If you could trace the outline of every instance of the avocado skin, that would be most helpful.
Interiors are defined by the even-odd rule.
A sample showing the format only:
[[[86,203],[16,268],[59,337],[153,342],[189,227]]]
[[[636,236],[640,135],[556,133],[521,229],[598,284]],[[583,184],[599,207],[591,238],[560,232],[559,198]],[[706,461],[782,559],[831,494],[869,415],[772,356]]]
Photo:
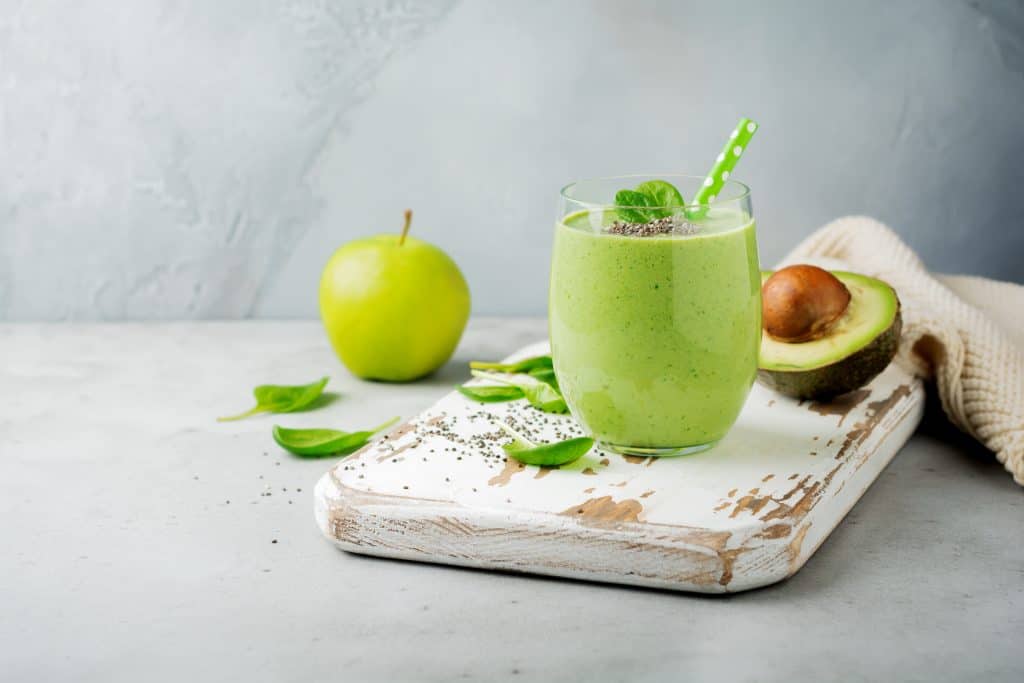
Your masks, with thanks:
[[[826,400],[864,386],[887,367],[897,352],[902,328],[901,304],[897,298],[897,310],[891,325],[866,346],[853,354],[828,365],[813,369],[786,371],[758,369],[758,378],[761,383],[782,394],[800,399]]]

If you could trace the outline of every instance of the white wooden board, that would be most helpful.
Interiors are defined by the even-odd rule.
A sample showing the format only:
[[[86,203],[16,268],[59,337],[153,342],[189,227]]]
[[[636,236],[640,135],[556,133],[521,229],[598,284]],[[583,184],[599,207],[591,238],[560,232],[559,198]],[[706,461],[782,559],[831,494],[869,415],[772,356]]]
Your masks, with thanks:
[[[498,443],[486,437],[499,433],[493,420],[510,420],[514,427],[542,441],[580,432],[571,418],[544,414],[524,403],[478,404],[454,392],[383,439],[341,461],[319,481],[316,490],[316,518],[323,532],[344,550],[370,555],[700,592],[735,592],[778,582],[799,570],[911,435],[923,413],[924,395],[920,383],[894,364],[867,387],[827,404],[790,400],[756,384],[736,425],[722,442],[705,453],[673,458],[627,457],[595,450],[574,464],[558,469],[527,466],[506,458]],[[513,359],[547,352],[546,343],[522,349]]]

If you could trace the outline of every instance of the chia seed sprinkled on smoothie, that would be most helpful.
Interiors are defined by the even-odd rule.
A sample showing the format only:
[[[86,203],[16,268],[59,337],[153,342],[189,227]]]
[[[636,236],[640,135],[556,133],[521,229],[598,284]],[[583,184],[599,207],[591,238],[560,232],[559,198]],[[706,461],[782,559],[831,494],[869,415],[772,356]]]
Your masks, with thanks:
[[[615,221],[605,229],[606,233],[626,236],[647,237],[670,234],[677,235],[690,235],[699,232],[699,227],[679,217],[665,217],[644,223],[635,223],[620,221]]]

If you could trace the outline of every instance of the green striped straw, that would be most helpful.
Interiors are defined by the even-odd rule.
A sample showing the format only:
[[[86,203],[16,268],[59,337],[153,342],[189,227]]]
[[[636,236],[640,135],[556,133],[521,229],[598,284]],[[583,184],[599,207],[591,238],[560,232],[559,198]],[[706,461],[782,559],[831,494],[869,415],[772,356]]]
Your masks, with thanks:
[[[693,199],[692,204],[706,205],[714,202],[722,187],[733,171],[758,127],[757,123],[748,118],[742,118],[732,132],[729,139],[718,156],[714,165],[705,179],[701,188]],[[703,207],[689,212],[689,218],[701,218],[708,209]]]

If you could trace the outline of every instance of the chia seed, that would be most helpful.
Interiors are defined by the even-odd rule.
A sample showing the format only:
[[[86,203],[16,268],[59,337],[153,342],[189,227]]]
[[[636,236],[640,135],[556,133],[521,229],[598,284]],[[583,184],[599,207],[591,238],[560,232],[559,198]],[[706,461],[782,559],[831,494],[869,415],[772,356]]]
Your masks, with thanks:
[[[644,223],[633,223],[621,221],[615,221],[605,229],[605,233],[628,236],[647,237],[670,234],[675,235],[690,235],[699,232],[699,227],[679,217],[664,217]]]

